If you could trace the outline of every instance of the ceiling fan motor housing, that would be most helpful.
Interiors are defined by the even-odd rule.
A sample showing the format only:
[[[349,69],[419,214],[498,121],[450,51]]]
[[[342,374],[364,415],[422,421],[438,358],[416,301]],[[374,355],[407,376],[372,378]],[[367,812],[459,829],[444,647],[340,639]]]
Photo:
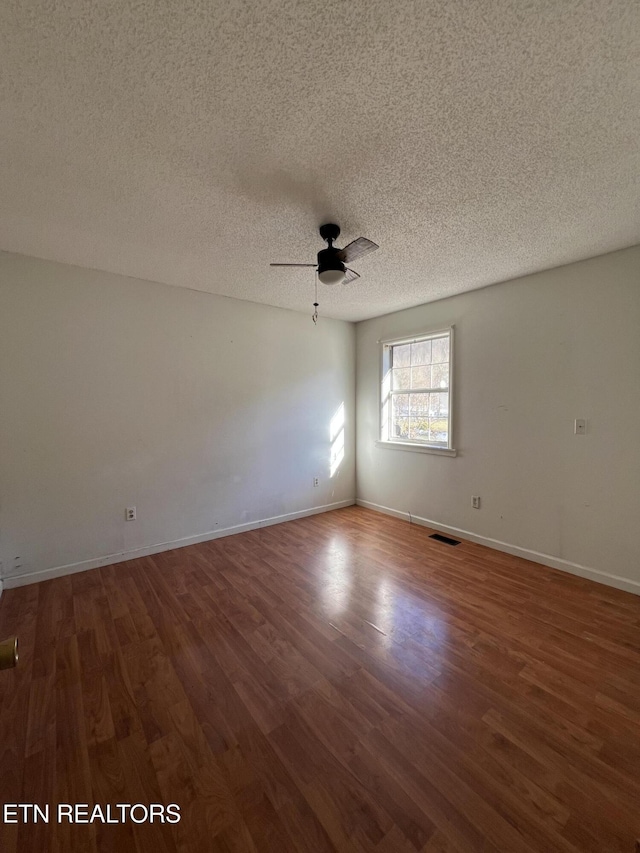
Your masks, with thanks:
[[[338,254],[339,250],[335,248],[332,247],[319,251],[317,256],[318,262],[318,273],[320,274],[326,271],[335,270],[344,273],[346,270],[345,264],[339,259]]]

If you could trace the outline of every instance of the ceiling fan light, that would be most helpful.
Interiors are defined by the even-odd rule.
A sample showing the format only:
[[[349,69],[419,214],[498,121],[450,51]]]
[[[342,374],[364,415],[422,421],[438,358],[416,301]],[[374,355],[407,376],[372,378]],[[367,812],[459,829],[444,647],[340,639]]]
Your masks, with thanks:
[[[345,274],[343,270],[337,269],[326,269],[318,272],[318,277],[321,283],[325,285],[334,285],[341,284],[345,278]]]

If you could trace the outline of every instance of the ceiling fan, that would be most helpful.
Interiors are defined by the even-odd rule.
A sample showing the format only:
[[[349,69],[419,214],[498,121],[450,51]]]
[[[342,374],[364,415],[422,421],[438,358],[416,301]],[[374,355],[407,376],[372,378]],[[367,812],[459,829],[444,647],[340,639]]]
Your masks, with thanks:
[[[328,244],[328,248],[318,251],[317,264],[271,263],[270,266],[287,267],[316,267],[319,281],[326,285],[346,284],[360,277],[355,271],[346,267],[346,263],[350,263],[365,254],[379,248],[377,244],[366,238],[360,237],[354,240],[342,249],[337,248],[333,244],[340,234],[340,227],[332,222],[321,226],[319,230],[321,236]]]

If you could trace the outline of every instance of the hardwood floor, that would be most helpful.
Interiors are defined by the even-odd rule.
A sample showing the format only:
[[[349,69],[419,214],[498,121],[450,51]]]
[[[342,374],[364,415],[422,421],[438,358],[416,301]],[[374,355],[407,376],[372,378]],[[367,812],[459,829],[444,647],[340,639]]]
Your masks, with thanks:
[[[18,632],[22,653],[18,669],[0,672],[0,802],[51,804],[51,822],[0,824],[0,850],[6,853],[41,851],[181,851],[376,851],[380,853],[551,852],[631,853],[640,834],[640,598],[469,543],[454,548],[428,539],[429,530],[354,507],[5,592],[0,602],[0,639]],[[56,824],[56,803],[178,803],[180,823]]]

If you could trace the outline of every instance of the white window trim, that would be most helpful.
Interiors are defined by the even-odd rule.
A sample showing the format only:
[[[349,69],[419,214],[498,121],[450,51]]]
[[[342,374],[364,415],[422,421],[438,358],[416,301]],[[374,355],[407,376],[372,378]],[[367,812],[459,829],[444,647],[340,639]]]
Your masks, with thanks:
[[[391,337],[379,340],[380,349],[378,389],[377,391],[379,416],[378,421],[378,438],[375,443],[377,447],[409,451],[414,451],[444,456],[456,456],[457,452],[453,445],[454,415],[453,395],[454,375],[454,325],[442,329],[432,330],[402,337]],[[382,390],[385,373],[385,351],[392,346],[414,343],[445,334],[449,334],[450,338],[449,379],[449,419],[448,446],[426,444],[422,442],[391,439],[383,439],[383,419]]]

